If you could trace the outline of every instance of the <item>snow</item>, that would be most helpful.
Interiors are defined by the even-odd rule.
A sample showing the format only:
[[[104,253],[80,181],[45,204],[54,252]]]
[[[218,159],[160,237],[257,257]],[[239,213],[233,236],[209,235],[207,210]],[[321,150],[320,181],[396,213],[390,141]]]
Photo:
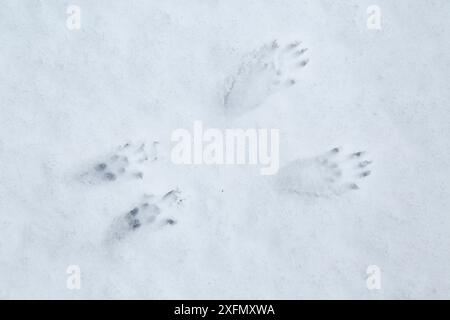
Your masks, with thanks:
[[[370,299],[447,298],[450,293],[450,240],[447,235],[450,228],[450,115],[449,1],[413,1],[283,1],[193,1],[24,1],[4,0],[0,9],[0,190],[0,298],[36,298],[241,299],[359,298]],[[360,189],[336,196],[310,197],[280,193],[272,187],[274,177],[261,176],[256,167],[240,166],[174,165],[170,160],[170,133],[179,128],[190,128],[197,119],[210,128],[280,128],[280,166],[294,159],[313,157],[340,145],[346,153],[365,149],[372,161],[372,174],[360,183]],[[275,39],[284,44],[291,39],[299,39],[308,49],[309,64],[298,73],[296,86],[270,95],[262,104],[239,117],[227,118],[221,100],[226,78],[235,73],[246,54]],[[116,148],[128,142],[150,144],[158,140],[158,160],[145,167],[145,179],[119,179],[111,183],[87,183],[79,177]],[[167,207],[165,215],[177,219],[175,225],[145,227],[113,243],[105,240],[114,220],[133,208],[145,193],[161,195],[177,187],[182,191],[184,205]],[[368,30],[366,7],[375,4],[381,8],[382,30]],[[381,290],[366,289],[366,268],[375,264],[381,269]],[[66,8],[73,3],[81,8],[81,30],[68,30]],[[81,290],[69,290],[66,285],[68,265],[81,266]]]

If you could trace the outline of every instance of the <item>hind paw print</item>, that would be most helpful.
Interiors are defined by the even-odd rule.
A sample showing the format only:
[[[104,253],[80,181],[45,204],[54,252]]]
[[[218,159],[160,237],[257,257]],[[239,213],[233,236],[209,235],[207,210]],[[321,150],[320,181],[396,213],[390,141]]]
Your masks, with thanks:
[[[359,183],[373,172],[369,168],[372,163],[372,161],[366,159],[366,152],[360,151],[344,155],[341,148],[335,148],[320,156],[309,159],[302,159],[293,161],[281,169],[277,178],[276,185],[280,190],[301,195],[323,196],[336,195],[340,195],[349,191],[361,189]]]

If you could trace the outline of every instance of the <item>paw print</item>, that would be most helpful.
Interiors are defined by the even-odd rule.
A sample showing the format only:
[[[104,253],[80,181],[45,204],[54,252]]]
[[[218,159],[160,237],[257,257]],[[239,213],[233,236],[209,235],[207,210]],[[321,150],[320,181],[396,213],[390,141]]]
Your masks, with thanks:
[[[161,197],[156,197],[151,194],[144,194],[140,202],[130,210],[115,219],[108,234],[108,238],[111,240],[120,240],[133,232],[143,229],[152,230],[148,227],[153,226],[157,229],[167,226],[173,226],[177,224],[177,220],[172,216],[180,210],[178,210],[184,199],[181,196],[181,191],[178,189],[174,189],[169,191]]]
[[[366,152],[360,151],[348,154],[343,154],[341,148],[333,148],[332,150],[320,156],[309,159],[301,159],[293,161],[287,165],[280,169],[276,184],[279,189],[286,192],[302,195],[323,196],[336,195],[340,195],[348,191],[360,189],[359,182],[370,175],[373,172],[368,168],[373,162],[366,159]]]

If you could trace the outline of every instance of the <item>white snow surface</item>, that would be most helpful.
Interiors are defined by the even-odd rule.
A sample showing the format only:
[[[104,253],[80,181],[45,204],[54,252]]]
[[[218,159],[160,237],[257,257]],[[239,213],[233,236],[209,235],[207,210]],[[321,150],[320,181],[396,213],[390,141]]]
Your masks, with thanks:
[[[450,294],[450,19],[449,0],[409,1],[255,0],[126,1],[86,0],[67,1],[3,0],[0,11],[0,298],[117,299],[275,299],[331,298],[382,299],[448,298]],[[212,128],[280,128],[280,165],[295,159],[311,158],[338,146],[345,152],[365,150],[371,161],[372,174],[359,183],[360,189],[334,196],[314,197],[279,192],[271,187],[273,177],[261,176],[256,168],[247,166],[181,166],[170,162],[171,134],[177,127],[191,129],[195,119]],[[225,80],[238,69],[245,54],[277,39],[280,43],[295,38],[308,48],[309,64],[299,71],[293,87],[273,93],[257,107],[234,119],[227,119],[222,101]],[[88,183],[79,176],[125,142],[150,144],[158,139],[158,159],[146,165],[144,179],[118,179],[110,183]],[[177,187],[182,193],[183,205],[167,207],[162,214],[177,220],[175,225],[143,227],[116,241],[105,241],[114,220],[131,210],[144,193],[161,195]],[[382,30],[368,30],[366,8],[374,3],[381,8]],[[66,29],[67,7],[73,3],[81,8],[81,30]],[[367,266],[378,265],[382,276],[381,290],[366,289]],[[68,265],[81,266],[81,290],[69,290],[66,285]]]

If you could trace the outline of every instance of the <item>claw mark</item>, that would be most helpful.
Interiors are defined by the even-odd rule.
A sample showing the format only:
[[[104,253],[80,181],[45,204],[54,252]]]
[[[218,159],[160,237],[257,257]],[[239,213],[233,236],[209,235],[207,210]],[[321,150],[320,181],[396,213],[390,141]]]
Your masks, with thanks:
[[[309,59],[306,59],[300,62],[299,63],[299,67],[303,67],[307,65],[309,61]]]
[[[155,141],[153,147],[153,152],[151,155],[147,154],[146,143],[142,143],[137,145],[127,142],[126,144],[118,146],[115,151],[115,152],[108,156],[103,161],[99,161],[95,163],[85,172],[80,175],[81,181],[91,184],[103,183],[107,181],[114,181],[126,178],[140,179],[144,179],[144,172],[145,168],[143,165],[151,156],[155,161],[157,157],[155,146]]]
[[[134,230],[135,229],[141,226],[141,224],[139,220],[137,219],[133,219],[135,220],[132,220],[131,226]]]
[[[338,147],[336,147],[332,149],[331,152],[334,153],[339,153],[340,152],[340,148]]]
[[[355,182],[355,178],[363,178],[371,175],[371,170],[361,169],[366,167],[372,162],[361,158],[366,153],[362,151],[340,156],[341,148],[336,147],[326,153],[313,158],[294,160],[280,170],[277,180],[277,184],[279,190],[300,195],[313,196],[319,196],[340,195],[350,190],[357,190],[360,188]]]
[[[161,210],[157,205],[153,204],[152,204],[147,207],[147,208],[149,212],[155,215],[159,215],[161,212]]]
[[[287,48],[289,49],[293,49],[297,47],[301,44],[301,41],[296,41],[291,43],[289,44],[288,44]]]
[[[98,171],[102,171],[106,169],[107,165],[105,163],[101,163],[99,164],[94,168]]]
[[[139,211],[139,209],[140,208],[136,207],[129,212],[132,216],[133,216],[137,215]]]
[[[137,151],[139,152],[143,152],[145,147],[145,143],[143,143],[138,147]]]
[[[112,181],[116,180],[116,175],[110,172],[106,172],[104,176],[107,180]]]
[[[166,219],[166,224],[171,225],[177,224],[176,223],[176,221],[172,219]]]

